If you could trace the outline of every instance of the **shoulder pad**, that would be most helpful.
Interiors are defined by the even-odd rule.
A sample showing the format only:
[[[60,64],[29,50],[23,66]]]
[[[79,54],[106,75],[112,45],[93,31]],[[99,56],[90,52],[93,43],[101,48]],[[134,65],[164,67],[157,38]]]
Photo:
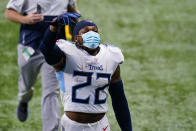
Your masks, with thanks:
[[[72,52],[75,47],[75,46],[72,42],[62,39],[60,39],[56,41],[56,45],[66,54],[72,54]]]
[[[111,55],[111,58],[116,62],[119,64],[122,64],[124,61],[124,57],[121,51],[121,49],[113,45],[107,44],[101,44],[107,48]]]

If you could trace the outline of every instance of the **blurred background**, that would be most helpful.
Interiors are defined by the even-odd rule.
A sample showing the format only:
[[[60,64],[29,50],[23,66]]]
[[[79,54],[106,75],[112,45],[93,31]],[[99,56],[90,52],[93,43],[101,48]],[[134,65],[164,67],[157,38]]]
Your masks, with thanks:
[[[101,35],[102,43],[108,43],[120,47],[125,57],[125,61],[121,66],[122,78],[124,82],[126,94],[128,100],[132,118],[133,130],[136,131],[196,131],[196,0],[78,0],[78,8],[84,19],[90,19],[97,23]],[[1,0],[0,5],[0,131],[41,131],[42,127],[40,106],[41,102],[41,92],[40,77],[35,86],[34,96],[30,104],[30,114],[28,119],[24,124],[18,121],[16,115],[16,108],[18,104],[17,97],[17,81],[18,77],[17,56],[16,50],[18,37],[19,24],[10,22],[4,18],[4,12],[8,0]],[[108,100],[109,110],[107,114],[111,127],[111,131],[120,131],[119,127],[115,119],[110,100]]]

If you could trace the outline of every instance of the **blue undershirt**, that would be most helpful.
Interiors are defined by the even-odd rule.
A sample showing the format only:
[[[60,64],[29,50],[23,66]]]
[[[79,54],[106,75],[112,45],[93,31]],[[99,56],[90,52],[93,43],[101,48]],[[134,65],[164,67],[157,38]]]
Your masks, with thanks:
[[[60,49],[55,43],[56,43],[56,33],[54,32],[52,32],[48,29],[50,28],[48,28],[45,33],[42,41],[40,45],[40,49],[44,56],[46,61],[47,61],[47,63],[51,65],[55,65],[55,64],[59,63],[63,56],[63,52]]]
[[[115,113],[116,118],[122,131],[132,131],[132,126],[131,117],[127,101],[124,93],[123,84],[122,80],[120,81],[115,83],[111,83],[109,87],[109,92],[111,96],[112,101],[112,105]]]

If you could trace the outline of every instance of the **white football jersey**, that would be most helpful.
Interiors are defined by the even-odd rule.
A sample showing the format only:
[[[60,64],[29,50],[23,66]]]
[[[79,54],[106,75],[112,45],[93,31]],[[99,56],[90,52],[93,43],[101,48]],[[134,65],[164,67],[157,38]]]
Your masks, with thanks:
[[[119,64],[123,62],[124,58],[122,54],[120,49],[111,45],[105,44],[101,44],[99,53],[95,56],[90,55],[84,50],[79,48],[74,44],[68,41],[62,40],[58,40],[56,43],[59,48],[64,52],[66,57],[66,61],[65,68],[61,71],[56,73],[58,79],[60,83],[61,92],[61,96],[62,102],[64,106],[64,111],[82,112],[87,113],[100,113],[107,112],[108,108],[107,105],[106,100],[108,96],[108,87],[111,77]]]

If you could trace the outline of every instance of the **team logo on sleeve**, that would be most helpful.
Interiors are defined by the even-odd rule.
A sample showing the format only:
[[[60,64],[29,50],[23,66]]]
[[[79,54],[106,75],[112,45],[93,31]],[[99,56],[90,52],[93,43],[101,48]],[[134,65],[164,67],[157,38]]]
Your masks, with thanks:
[[[64,44],[64,41],[60,40],[56,40],[56,44],[59,45]]]
[[[66,40],[60,39],[58,40],[56,40],[56,44],[59,45],[69,44],[70,42]]]

